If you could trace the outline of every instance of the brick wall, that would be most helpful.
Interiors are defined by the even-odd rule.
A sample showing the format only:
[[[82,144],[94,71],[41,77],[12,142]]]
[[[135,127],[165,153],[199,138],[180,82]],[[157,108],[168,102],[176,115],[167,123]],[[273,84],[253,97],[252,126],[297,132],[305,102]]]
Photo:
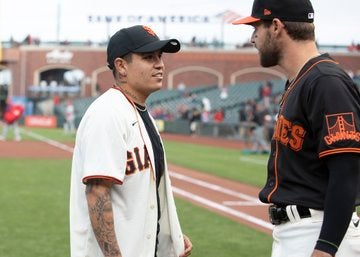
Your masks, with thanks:
[[[113,84],[113,79],[111,71],[106,66],[106,47],[76,47],[66,46],[56,47],[26,46],[21,46],[18,48],[3,49],[4,63],[1,67],[10,69],[12,73],[12,83],[10,91],[12,95],[27,95],[27,88],[32,85],[39,83],[41,72],[51,69],[78,69],[82,70],[88,79],[82,86],[83,96],[90,96],[95,94],[96,85],[102,93]],[[164,60],[166,71],[164,82],[164,87],[175,88],[182,82],[189,87],[203,85],[216,85],[225,86],[231,83],[244,82],[256,80],[278,79],[285,76],[278,67],[267,69],[260,67],[257,52],[253,49],[243,49],[235,51],[208,50],[200,49],[185,49],[180,52],[175,54],[164,54]],[[355,73],[360,69],[360,54],[340,53],[333,53],[332,55],[340,64],[344,69],[349,70]],[[61,54],[52,60],[48,60],[49,52],[54,54],[54,50],[58,50]],[[67,58],[65,53],[70,54],[72,58]]]

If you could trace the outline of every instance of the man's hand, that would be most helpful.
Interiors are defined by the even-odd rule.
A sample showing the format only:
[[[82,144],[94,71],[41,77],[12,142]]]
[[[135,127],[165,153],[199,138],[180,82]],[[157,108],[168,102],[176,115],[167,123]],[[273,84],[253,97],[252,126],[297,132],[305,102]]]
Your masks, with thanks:
[[[179,256],[182,257],[186,257],[191,255],[191,252],[193,248],[193,246],[189,238],[185,235],[183,235],[184,239],[185,250],[183,254]]]

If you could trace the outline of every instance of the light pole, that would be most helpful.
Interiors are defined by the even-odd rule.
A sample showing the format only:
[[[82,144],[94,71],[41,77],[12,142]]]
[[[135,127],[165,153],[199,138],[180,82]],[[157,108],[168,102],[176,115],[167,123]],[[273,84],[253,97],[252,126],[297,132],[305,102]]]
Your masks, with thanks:
[[[56,24],[56,40],[59,45],[60,42],[60,37],[61,21],[61,4],[62,3],[58,2],[57,7]]]

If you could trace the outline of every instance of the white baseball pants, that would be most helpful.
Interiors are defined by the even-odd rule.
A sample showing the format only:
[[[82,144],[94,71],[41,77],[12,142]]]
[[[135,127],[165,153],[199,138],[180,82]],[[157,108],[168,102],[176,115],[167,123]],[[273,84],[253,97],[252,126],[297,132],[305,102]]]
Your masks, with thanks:
[[[288,215],[290,219],[288,222],[275,226],[273,232],[273,240],[272,253],[271,257],[310,257],[314,249],[317,240],[319,236],[323,218],[323,211],[318,211],[310,209],[312,216],[308,218],[301,219],[296,213],[291,216]],[[354,211],[349,227],[336,255],[336,257],[360,257],[360,229],[359,218]]]

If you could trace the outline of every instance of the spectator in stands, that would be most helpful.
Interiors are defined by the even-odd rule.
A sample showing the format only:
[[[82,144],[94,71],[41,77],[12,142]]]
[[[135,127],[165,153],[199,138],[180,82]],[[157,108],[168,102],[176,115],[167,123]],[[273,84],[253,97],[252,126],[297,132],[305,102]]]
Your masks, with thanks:
[[[238,111],[238,115],[239,123],[241,123],[245,121],[246,121],[245,105],[246,104],[242,103],[241,102],[240,107]]]
[[[213,121],[216,123],[221,123],[223,122],[225,117],[225,113],[224,109],[219,109],[214,113],[213,117]]]
[[[58,93],[54,93],[53,98],[53,102],[54,106],[58,106],[60,103],[60,98]]]
[[[61,103],[60,98],[58,93],[54,93],[53,98],[53,114],[56,116],[60,115],[59,114],[59,109],[60,103],[60,101]]]
[[[75,108],[71,99],[68,99],[66,103],[65,111],[65,115],[64,132],[67,133],[71,133],[71,134],[75,133]]]
[[[270,81],[266,81],[260,88],[259,96],[265,107],[268,108],[270,107],[270,99],[272,92],[272,83]]]
[[[201,121],[205,123],[210,121],[210,117],[211,105],[210,99],[206,97],[203,97],[202,100],[202,104],[201,106],[202,108]]]
[[[255,110],[253,110],[253,117],[252,121],[256,123],[258,125],[263,125],[265,115],[271,114],[270,113],[269,108],[266,108],[266,107],[262,101],[259,102],[255,104]]]
[[[150,111],[154,119],[169,121],[174,119],[173,115],[169,110],[164,108],[161,106],[156,106],[152,108],[151,111]]]
[[[181,104],[177,106],[177,108],[178,118],[182,120],[189,120],[190,118],[190,111],[188,107],[189,106],[185,104]]]
[[[240,138],[246,141],[250,140],[251,133],[250,128],[256,125],[255,120],[256,119],[255,115],[256,105],[256,101],[251,99],[245,103],[245,105],[240,108],[239,113],[239,118],[240,122],[239,127],[239,134]]]
[[[210,112],[202,110],[201,115],[201,122],[203,123],[207,123],[211,120],[210,113]]]
[[[186,100],[190,106],[194,107],[201,108],[201,104],[202,104],[200,99],[198,97],[196,93],[190,93]]]
[[[220,89],[220,99],[222,100],[226,100],[228,97],[228,89],[225,87],[224,87]]]
[[[225,113],[224,109],[220,108],[214,113],[213,118],[214,123],[213,130],[213,135],[214,137],[218,137],[219,136],[220,126],[219,124],[223,122],[225,117]]]
[[[190,118],[189,123],[190,121],[190,134],[193,135],[198,134],[199,124],[201,120],[201,112],[198,107],[193,107],[191,111]]]
[[[269,126],[265,126],[264,124],[262,125],[254,125],[250,127],[250,140],[252,144],[251,149],[251,153],[258,154],[265,153],[269,153],[270,151],[269,130],[268,131]],[[268,121],[269,123],[271,119],[271,118],[268,114],[266,117]]]

